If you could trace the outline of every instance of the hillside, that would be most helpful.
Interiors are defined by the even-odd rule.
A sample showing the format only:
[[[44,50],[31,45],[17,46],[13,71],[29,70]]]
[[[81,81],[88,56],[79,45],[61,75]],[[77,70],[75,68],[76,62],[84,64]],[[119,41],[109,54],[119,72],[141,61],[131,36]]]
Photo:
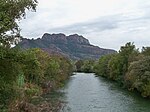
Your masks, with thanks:
[[[69,58],[74,59],[98,59],[100,56],[108,54],[114,53],[117,51],[109,49],[104,49],[97,46],[91,45],[87,39],[82,36],[75,34],[67,36],[66,35],[61,33],[59,34],[51,34],[45,33],[42,37],[34,40],[33,39],[29,39],[23,38],[21,42],[17,45],[24,49],[33,48],[39,48],[43,49],[43,50],[48,52],[49,54],[62,55]]]

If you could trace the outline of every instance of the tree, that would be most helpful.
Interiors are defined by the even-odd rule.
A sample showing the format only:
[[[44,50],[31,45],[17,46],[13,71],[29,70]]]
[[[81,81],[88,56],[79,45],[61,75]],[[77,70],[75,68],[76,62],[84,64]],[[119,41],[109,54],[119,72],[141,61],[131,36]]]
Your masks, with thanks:
[[[56,80],[57,79],[57,75],[58,75],[60,68],[60,64],[59,66],[58,60],[50,59],[48,63],[48,68],[47,66],[46,74],[45,74],[49,81],[50,80]]]
[[[102,56],[99,60],[95,67],[94,66],[95,69],[94,70],[96,73],[97,74],[102,76],[109,77],[109,70],[108,65],[110,60],[112,56],[112,54],[110,55]]]
[[[18,77],[22,78],[18,75],[22,73],[22,64],[20,64],[23,60],[20,58],[23,56],[22,53],[17,51],[13,49],[9,49],[12,43],[14,43],[20,39],[21,38],[20,34],[20,30],[18,25],[17,22],[18,21],[22,19],[22,17],[25,17],[25,13],[26,9],[30,10],[30,9],[35,11],[36,5],[37,5],[37,1],[35,0],[0,0],[0,108],[6,106],[7,103],[13,98],[14,98],[15,92],[14,85],[16,84],[17,80]],[[23,76],[22,74],[21,76]]]
[[[134,61],[135,56],[139,55],[138,54],[138,48],[137,50],[134,44],[134,43],[129,42],[124,45],[126,46],[122,46],[120,49],[119,54],[122,58],[122,61],[124,65],[122,66],[124,67],[123,70],[122,75],[126,75],[124,74],[126,73],[130,62]]]
[[[19,39],[20,39],[21,35],[20,37],[20,29],[17,23],[17,21],[21,20],[23,16],[24,18],[26,13],[25,14],[26,9],[28,10],[32,9],[31,10],[35,11],[37,3],[37,1],[35,0],[0,0],[0,46],[6,47],[10,47],[11,42],[12,43],[14,43]]]
[[[17,79],[19,75],[22,71],[20,68],[21,68],[21,65],[19,63],[20,59],[17,57],[20,57],[21,52],[17,51],[19,50],[12,49],[8,49],[2,48],[0,46],[0,55],[1,53],[0,58],[0,112],[2,107],[3,108],[7,106],[6,105],[8,106],[8,103],[15,98],[16,93],[16,89],[13,88],[17,85]]]
[[[146,56],[150,56],[150,47],[143,47],[142,50],[142,54],[144,54]]]
[[[84,72],[89,73],[94,72],[94,67],[95,61],[93,60],[84,60],[83,65],[81,67],[81,71]]]
[[[124,77],[124,76],[126,73],[128,69],[129,64],[133,61],[135,60],[135,56],[139,55],[138,54],[138,49],[136,49],[134,44],[130,42],[128,43],[126,43],[125,46],[121,46],[121,47],[118,54],[111,59],[109,63],[110,75],[110,77],[114,78],[113,79],[121,81],[122,84],[122,80],[125,80],[123,79]]]
[[[132,62],[129,67],[127,74],[126,73],[125,78],[126,86],[131,89],[136,89],[143,94],[142,95],[142,96],[149,97],[150,97],[150,56],[145,56],[147,57],[144,57],[141,59],[137,61]]]
[[[26,80],[26,82],[32,83],[39,84],[42,78],[42,73],[41,64],[38,59],[37,55],[38,49],[31,49],[27,50],[24,52],[23,69]]]
[[[122,77],[123,73],[123,69],[126,69],[124,65],[123,58],[121,55],[117,54],[113,56],[112,57],[108,63],[108,68],[110,73],[109,74],[109,78],[111,78],[111,79],[119,81]]]
[[[82,71],[81,68],[83,66],[84,62],[83,60],[77,60],[79,61],[75,62],[76,70],[77,72],[81,72]]]
[[[137,49],[136,49],[134,44],[129,42],[124,46],[121,47],[119,53],[115,54],[111,54],[109,58],[109,55],[101,57],[99,60],[99,62],[96,66],[96,73],[98,73],[98,75],[104,76],[111,79],[116,80],[118,83],[131,90],[133,90],[135,89],[141,93],[143,97],[150,97],[150,47],[143,47],[141,54]]]

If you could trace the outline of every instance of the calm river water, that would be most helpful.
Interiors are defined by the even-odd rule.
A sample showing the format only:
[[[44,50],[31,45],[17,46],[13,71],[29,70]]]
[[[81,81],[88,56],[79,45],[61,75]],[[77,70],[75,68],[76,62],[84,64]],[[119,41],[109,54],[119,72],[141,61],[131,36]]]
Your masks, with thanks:
[[[66,102],[66,106],[64,108],[61,112],[150,112],[150,100],[142,98],[141,96],[136,93],[127,91],[127,90],[121,88],[116,84],[113,82],[112,82],[100,77],[96,77],[93,73],[86,74],[88,73],[75,73],[75,75],[71,76],[71,77],[65,86],[62,90],[59,90],[63,93],[64,93],[62,100],[63,100]]]

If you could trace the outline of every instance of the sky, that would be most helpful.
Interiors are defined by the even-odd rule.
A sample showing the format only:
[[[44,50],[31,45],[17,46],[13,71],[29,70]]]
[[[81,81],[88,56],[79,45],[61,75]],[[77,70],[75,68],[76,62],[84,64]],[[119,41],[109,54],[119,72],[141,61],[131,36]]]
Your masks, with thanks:
[[[36,12],[27,11],[26,18],[20,21],[19,24],[21,31],[22,36],[28,38],[41,38],[44,33],[63,33],[67,35],[76,34],[82,35],[89,40],[91,44],[96,45],[103,48],[108,48],[112,49],[119,50],[120,47],[128,42],[133,42],[139,49],[143,46],[150,46],[150,0],[38,0],[38,4]]]

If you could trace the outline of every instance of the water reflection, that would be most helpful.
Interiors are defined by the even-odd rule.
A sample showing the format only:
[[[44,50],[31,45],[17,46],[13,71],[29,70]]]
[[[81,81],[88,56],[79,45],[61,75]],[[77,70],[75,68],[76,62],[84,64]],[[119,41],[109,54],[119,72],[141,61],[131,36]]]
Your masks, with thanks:
[[[91,73],[92,74],[80,73],[76,73],[76,75],[71,76],[71,77],[64,88],[60,90],[62,93],[66,93],[60,98],[66,102],[67,102],[66,105],[63,110],[60,111],[63,112],[150,112],[150,101],[143,98],[139,96],[139,95],[132,92],[130,92],[119,87],[118,85],[111,81],[106,80],[103,78],[99,77],[95,77],[95,75]]]

